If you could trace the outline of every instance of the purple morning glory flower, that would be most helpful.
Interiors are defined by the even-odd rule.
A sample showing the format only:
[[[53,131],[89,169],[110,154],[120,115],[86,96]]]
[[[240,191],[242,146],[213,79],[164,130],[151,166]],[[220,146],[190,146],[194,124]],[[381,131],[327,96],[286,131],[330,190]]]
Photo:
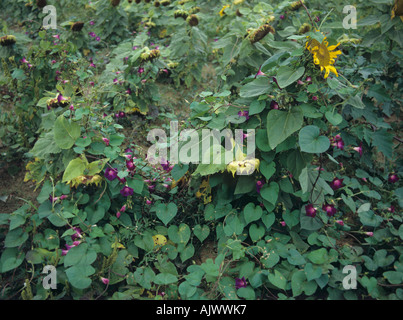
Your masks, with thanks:
[[[317,210],[318,209],[314,208],[313,204],[309,204],[305,206],[306,214],[308,216],[313,218],[316,216],[316,212]]]
[[[116,169],[114,169],[107,167],[109,168],[106,168],[104,175],[106,179],[109,179],[107,180],[112,181],[117,178],[117,175],[118,173]]]
[[[264,181],[257,181],[256,186],[257,193],[260,193],[260,191],[264,184],[265,184]]]
[[[133,189],[127,186],[125,186],[121,191],[120,189],[120,193],[124,196],[127,197],[133,195],[134,191]]]
[[[392,173],[391,173],[388,178],[388,182],[391,183],[396,183],[399,179],[399,178],[396,174]]]
[[[249,118],[249,112],[247,111],[239,111],[238,114],[240,116],[244,116],[246,119],[247,121]]]
[[[325,204],[327,203],[323,204],[322,209],[326,212],[329,217],[331,217],[335,215],[336,211],[336,210],[333,204]]]
[[[236,289],[245,288],[247,285],[245,277],[240,278],[236,278],[235,281],[235,287]]]
[[[334,178],[332,182],[330,183],[330,187],[334,190],[336,190],[342,187],[343,185],[343,180],[345,179],[342,179]]]

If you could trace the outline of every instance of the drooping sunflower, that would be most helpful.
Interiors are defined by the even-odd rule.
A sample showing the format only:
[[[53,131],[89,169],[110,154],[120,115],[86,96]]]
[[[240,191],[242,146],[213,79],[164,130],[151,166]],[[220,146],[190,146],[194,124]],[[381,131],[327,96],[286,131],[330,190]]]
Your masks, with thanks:
[[[333,65],[338,55],[343,53],[339,50],[335,50],[340,43],[333,46],[329,46],[328,42],[325,37],[321,43],[315,39],[311,39],[307,41],[306,45],[306,49],[308,49],[313,55],[313,60],[315,64],[320,66],[321,71],[325,70],[324,78],[326,79],[328,77],[330,72],[331,72],[338,76],[337,70]]]
[[[391,15],[391,19],[393,19],[396,15],[397,17],[398,15],[403,22],[403,0],[395,0],[394,3],[394,5],[392,9]]]
[[[230,7],[230,5],[224,5],[220,11],[219,13],[220,17],[223,17],[225,14],[225,12],[224,12],[226,8]]]
[[[229,163],[226,167],[227,171],[232,173],[233,177],[235,176],[235,172],[238,175],[251,175],[255,170],[259,170],[260,163],[259,159],[254,158],[252,159],[246,159],[237,161],[233,161]]]

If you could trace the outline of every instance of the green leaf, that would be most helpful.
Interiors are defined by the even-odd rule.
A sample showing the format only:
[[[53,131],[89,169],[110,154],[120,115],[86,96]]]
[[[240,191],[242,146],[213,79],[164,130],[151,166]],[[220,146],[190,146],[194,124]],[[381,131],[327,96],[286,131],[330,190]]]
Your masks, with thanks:
[[[326,249],[324,248],[320,248],[322,249],[315,250],[309,253],[307,257],[312,263],[317,264],[324,264],[328,259],[328,254]]]
[[[403,282],[403,272],[393,271],[386,271],[388,272],[384,272],[383,275],[389,282],[390,283],[394,285],[402,284]]]
[[[183,249],[180,253],[180,256],[182,263],[194,256],[195,250],[195,249],[192,243],[191,243]]]
[[[196,237],[202,242],[208,237],[210,233],[210,229],[209,229],[208,225],[204,225],[202,226],[199,224],[195,226],[193,232]]]
[[[177,212],[177,208],[176,204],[171,202],[172,203],[165,204],[161,203],[156,206],[155,208],[157,217],[166,225],[176,216]]]
[[[270,252],[261,257],[260,262],[268,269],[270,269],[274,267],[280,260],[280,256],[273,250],[270,251]]]
[[[279,185],[275,182],[271,182],[270,184],[266,184],[261,188],[260,193],[263,199],[264,199],[273,205],[275,205],[277,201],[279,192]]]
[[[274,274],[270,273],[268,275],[268,280],[275,286],[281,289],[285,290],[285,289],[287,282],[286,278],[277,270],[274,270]]]
[[[249,203],[245,206],[244,211],[244,216],[246,224],[250,224],[249,223],[260,219],[262,215],[263,210],[262,209],[260,206],[256,206],[252,203]]]
[[[76,140],[80,137],[81,133],[81,127],[76,123],[68,120],[62,115],[56,119],[54,126],[54,138],[57,145],[62,149],[69,149],[75,144]]]
[[[392,158],[393,144],[393,134],[386,131],[388,130],[384,129],[380,129],[373,133],[371,136],[372,141],[372,145],[375,146],[378,150],[380,152],[384,155],[390,159]]]
[[[293,106],[289,111],[272,110],[268,113],[267,120],[267,130],[269,145],[273,149],[278,145],[285,140],[292,134],[301,128],[303,121],[303,114],[301,108],[297,106]]]
[[[301,151],[309,153],[322,153],[328,150],[330,146],[330,142],[328,138],[324,136],[320,136],[320,129],[316,126],[310,125],[301,129],[299,133],[299,142],[301,149]]]
[[[66,182],[74,179],[84,174],[84,171],[86,168],[87,163],[81,158],[78,158],[71,160],[67,166],[63,175],[62,182]]]
[[[253,242],[257,242],[259,240],[263,237],[265,233],[265,229],[264,227],[260,225],[252,224],[249,229],[249,234]]]
[[[238,297],[243,298],[247,300],[255,300],[256,296],[255,297],[255,292],[252,287],[248,286],[244,288],[239,288],[237,291],[237,293]]]
[[[0,273],[4,273],[14,269],[20,266],[23,261],[25,257],[25,254],[17,248],[8,248],[3,251],[3,252],[0,259]]]
[[[289,253],[289,256],[287,258],[288,262],[293,265],[302,265],[306,263],[306,261],[304,257],[295,249],[290,249],[288,253]]]
[[[300,67],[296,70],[295,70],[288,66],[281,66],[277,71],[276,79],[280,88],[284,88],[288,86],[296,81],[300,78],[301,78],[305,71],[305,67]]]
[[[264,77],[260,77],[248,83],[242,87],[241,86],[240,92],[240,96],[243,98],[248,98],[263,95],[261,94],[269,93],[271,89],[271,86],[269,81],[268,78]]]
[[[276,166],[275,162],[267,163],[264,159],[260,164],[259,170],[260,170],[267,180],[269,180],[276,171]]]
[[[305,274],[308,281],[314,280],[320,278],[322,275],[322,268],[318,266],[315,266],[310,263],[307,263],[304,268]]]
[[[300,220],[301,228],[306,230],[313,231],[320,229],[323,225],[323,223],[319,218],[317,215],[315,218],[306,215],[306,213],[304,207],[301,209],[300,216]]]
[[[250,104],[249,110],[249,114],[250,116],[256,114],[258,114],[263,111],[266,105],[265,101],[261,101],[255,100]]]
[[[4,242],[4,246],[7,248],[19,247],[21,245],[28,239],[28,233],[23,230],[22,228],[19,228],[8,232]]]
[[[176,225],[171,225],[168,229],[168,235],[169,239],[178,244],[181,244],[186,245],[190,238],[191,232],[189,227],[187,224],[181,223],[178,228]]]
[[[82,265],[78,266],[73,266],[67,269],[66,271],[66,275],[71,285],[78,289],[85,289],[89,287],[91,285],[92,281],[89,277],[95,273],[95,269],[92,266],[88,265]]]
[[[142,193],[144,186],[144,180],[138,175],[136,175],[132,178],[126,178],[128,186],[132,188],[135,193],[140,194]]]
[[[336,126],[340,124],[343,120],[342,116],[338,113],[336,113],[328,111],[328,112],[325,113],[325,115],[327,119],[332,125]]]
[[[174,275],[170,273],[159,273],[161,274],[157,274],[154,279],[154,283],[158,285],[166,285],[177,282],[178,280],[178,278]]]

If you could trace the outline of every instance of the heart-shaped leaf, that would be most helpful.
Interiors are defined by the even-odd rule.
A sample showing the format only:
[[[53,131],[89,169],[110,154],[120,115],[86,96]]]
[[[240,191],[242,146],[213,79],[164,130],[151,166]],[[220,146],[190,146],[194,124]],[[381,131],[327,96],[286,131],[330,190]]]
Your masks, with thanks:
[[[171,225],[168,229],[168,235],[169,239],[178,244],[181,244],[186,245],[190,238],[191,232],[189,226],[183,223],[179,225],[179,227],[175,225]]]
[[[177,212],[177,208],[176,204],[171,202],[172,203],[167,204],[159,203],[155,208],[156,214],[159,219],[166,225],[176,216]]]
[[[296,106],[287,111],[276,110],[272,110],[268,113],[267,120],[267,132],[269,144],[272,149],[273,149],[278,145],[285,140],[292,134],[301,128],[303,123],[303,113],[300,107]]]
[[[296,81],[303,75],[305,71],[305,67],[301,67],[296,70],[295,70],[288,66],[283,66],[278,69],[276,77],[277,81],[278,84],[280,88],[284,88]]]
[[[259,168],[261,172],[265,177],[268,181],[270,179],[275,172],[276,171],[276,167],[275,162],[273,162],[269,163],[265,161],[262,161]]]
[[[272,182],[268,185],[264,185],[261,190],[260,193],[263,198],[264,199],[270,203],[274,205],[276,204],[278,198],[279,190],[279,186],[276,182]]]
[[[299,142],[301,151],[309,153],[322,153],[328,150],[330,146],[330,142],[328,138],[324,136],[320,136],[320,129],[316,126],[310,125],[301,129],[299,133]]]
[[[244,210],[244,216],[246,224],[248,224],[253,221],[259,220],[261,218],[263,210],[262,209],[260,206],[256,206],[252,203],[248,203],[245,207]]]
[[[340,124],[342,121],[343,120],[342,116],[338,113],[336,113],[328,111],[328,112],[325,113],[325,115],[327,119],[331,124],[336,126]]]
[[[202,242],[209,236],[210,230],[208,226],[206,225],[201,226],[200,224],[199,224],[195,226],[193,232],[196,237]]]
[[[263,226],[259,226],[255,224],[252,224],[249,229],[249,234],[253,242],[255,242],[262,238],[263,237],[265,233],[265,229]]]

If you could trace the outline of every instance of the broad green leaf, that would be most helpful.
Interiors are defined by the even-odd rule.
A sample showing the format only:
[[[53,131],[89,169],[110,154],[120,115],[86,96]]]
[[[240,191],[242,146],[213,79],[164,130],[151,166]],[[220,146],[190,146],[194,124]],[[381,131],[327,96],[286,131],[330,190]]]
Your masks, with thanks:
[[[277,71],[276,79],[280,88],[284,88],[288,86],[296,81],[300,78],[301,78],[305,71],[305,67],[300,67],[296,70],[288,66],[281,66]]]
[[[248,83],[242,87],[241,86],[240,92],[240,96],[243,98],[248,98],[263,95],[261,94],[269,93],[271,89],[271,86],[268,78],[264,77],[260,77]]]
[[[273,149],[278,145],[285,140],[292,134],[301,128],[303,121],[303,114],[301,108],[297,106],[293,106],[289,111],[272,110],[268,113],[267,120],[267,130],[269,145]]]
[[[309,153],[322,153],[328,150],[330,146],[330,142],[328,138],[324,136],[320,136],[320,129],[316,126],[310,125],[301,129],[299,133],[299,142],[301,151]]]
[[[69,149],[73,146],[76,141],[80,136],[81,132],[81,127],[76,123],[68,120],[62,115],[56,119],[54,126],[54,138],[57,145],[62,149]]]

